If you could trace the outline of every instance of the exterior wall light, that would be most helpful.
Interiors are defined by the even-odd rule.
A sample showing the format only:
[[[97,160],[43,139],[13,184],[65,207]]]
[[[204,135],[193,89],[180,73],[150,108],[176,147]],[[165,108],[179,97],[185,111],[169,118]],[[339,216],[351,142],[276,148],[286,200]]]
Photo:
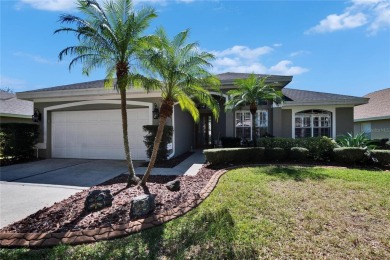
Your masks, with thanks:
[[[41,121],[41,115],[38,109],[36,109],[35,108],[34,113],[32,116],[32,120],[33,122],[37,122]]]
[[[154,103],[154,108],[152,112],[153,114],[153,119],[158,119],[160,117],[160,113],[156,103]]]

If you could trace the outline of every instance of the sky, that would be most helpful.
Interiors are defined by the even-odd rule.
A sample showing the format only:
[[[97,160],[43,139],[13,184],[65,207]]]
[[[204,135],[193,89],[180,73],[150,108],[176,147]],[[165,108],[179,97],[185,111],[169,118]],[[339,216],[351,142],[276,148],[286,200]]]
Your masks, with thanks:
[[[217,57],[213,62],[212,73],[239,72],[294,76],[288,88],[361,96],[374,91],[390,87],[390,0],[363,0],[259,1],[235,1],[211,0],[207,1],[187,0],[150,0],[134,2],[136,10],[146,5],[154,7],[158,14],[144,34],[151,34],[162,25],[171,36],[190,28],[190,42],[198,42],[201,49],[212,53]],[[52,34],[62,26],[58,21],[61,14],[69,14],[80,15],[73,0],[16,0],[12,1],[0,0],[1,45],[0,52],[0,88],[9,88],[17,92],[102,79],[106,76],[103,68],[93,72],[88,76],[82,75],[80,65],[69,71],[68,67],[71,57],[58,61],[58,53],[66,47],[78,44],[73,34]]]

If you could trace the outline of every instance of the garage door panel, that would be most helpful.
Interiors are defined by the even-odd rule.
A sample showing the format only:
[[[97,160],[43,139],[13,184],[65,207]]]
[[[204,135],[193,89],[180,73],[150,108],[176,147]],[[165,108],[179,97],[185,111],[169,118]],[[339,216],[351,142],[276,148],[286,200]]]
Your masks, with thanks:
[[[125,159],[123,144],[121,116],[120,110],[100,110],[98,111],[66,111],[52,112],[52,157],[57,158],[76,158],[99,159]],[[148,124],[148,108],[142,109],[134,109],[128,110],[128,130],[130,146],[133,159],[146,159],[146,149],[143,140],[144,133],[142,129],[143,125]]]

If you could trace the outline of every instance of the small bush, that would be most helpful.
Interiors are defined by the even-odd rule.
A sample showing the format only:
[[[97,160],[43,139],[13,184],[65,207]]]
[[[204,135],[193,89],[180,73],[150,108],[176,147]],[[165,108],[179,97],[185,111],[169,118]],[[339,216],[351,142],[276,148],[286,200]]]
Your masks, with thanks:
[[[161,162],[167,160],[168,156],[168,151],[167,147],[168,143],[172,142],[172,138],[173,128],[172,126],[165,126],[162,138],[157,155],[156,163]],[[148,132],[148,133],[144,138],[144,142],[147,150],[146,150],[148,158],[150,158],[153,150],[154,142],[157,131],[158,126],[156,125],[146,125],[142,127],[144,131]]]
[[[365,155],[366,149],[357,147],[343,147],[341,148],[335,148],[334,151],[334,158],[337,162],[345,164],[355,164],[364,161],[364,160],[367,156]]]
[[[294,161],[301,162],[305,161],[307,159],[309,152],[309,150],[305,148],[301,147],[292,147],[290,150],[289,154],[289,158]]]
[[[292,147],[296,146],[297,140],[296,142],[297,139],[288,138],[284,138],[276,137],[275,138],[269,137],[266,137],[258,139],[258,146],[260,147],[264,147],[267,149],[278,147],[282,148],[286,150],[290,150]]]
[[[263,161],[264,157],[264,147],[253,147],[251,148],[230,148],[212,149],[208,149],[203,151],[207,161],[212,164],[236,163],[243,163],[241,164],[250,163],[254,163]]]
[[[274,162],[278,162],[283,161],[286,157],[286,153],[285,149],[279,147],[275,147],[273,148],[269,148],[265,149],[265,157],[267,161]]]
[[[379,164],[384,165],[382,166],[390,165],[390,150],[373,150],[369,153],[371,153],[371,157],[376,160]]]
[[[240,147],[240,143],[241,139],[237,137],[222,137],[220,138],[222,146],[225,148],[229,148]]]
[[[0,157],[2,157],[2,160],[12,162],[30,160],[34,155],[34,151],[33,149],[38,140],[39,132],[39,126],[35,124],[21,123],[2,123],[0,126]]]

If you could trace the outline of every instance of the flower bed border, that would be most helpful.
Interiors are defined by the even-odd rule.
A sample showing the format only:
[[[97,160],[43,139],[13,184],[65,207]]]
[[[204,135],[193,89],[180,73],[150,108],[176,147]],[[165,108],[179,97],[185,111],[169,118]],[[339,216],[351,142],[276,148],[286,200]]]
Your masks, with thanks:
[[[173,209],[158,214],[154,214],[144,219],[139,219],[126,224],[114,225],[110,227],[106,227],[77,231],[71,231],[59,233],[52,232],[38,233],[0,233],[0,248],[16,248],[20,247],[39,248],[52,247],[61,244],[75,245],[113,239],[127,236],[131,234],[139,232],[142,230],[158,226],[183,215],[199,205],[203,200],[207,198],[214,189],[218,182],[220,177],[228,170],[222,169],[216,172],[199,194],[198,198],[184,203]]]

